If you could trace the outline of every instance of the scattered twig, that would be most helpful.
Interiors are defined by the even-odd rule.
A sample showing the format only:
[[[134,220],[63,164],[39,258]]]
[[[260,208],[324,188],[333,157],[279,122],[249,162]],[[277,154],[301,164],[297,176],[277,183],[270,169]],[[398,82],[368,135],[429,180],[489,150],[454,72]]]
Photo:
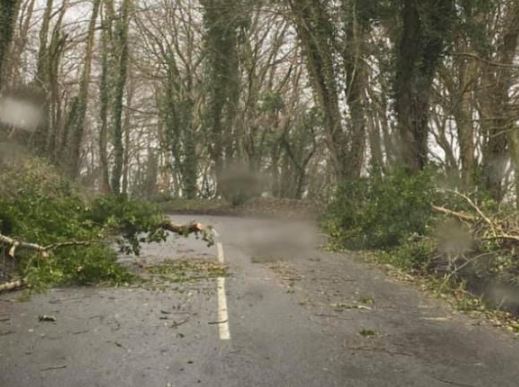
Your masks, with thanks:
[[[43,372],[46,371],[61,369],[67,368],[67,365],[65,364],[63,365],[52,366],[45,368],[39,370]]]
[[[43,322],[56,322],[56,318],[55,316],[45,315],[42,315],[38,316],[38,321]]]
[[[410,353],[403,352],[397,351],[391,351],[384,348],[380,348],[360,347],[347,347],[348,350],[357,351],[378,352],[385,353],[391,355],[405,356],[410,357],[414,357],[414,355]]]
[[[188,322],[190,318],[188,317],[183,320],[179,322],[175,321],[172,323],[171,328],[177,328],[182,325]]]
[[[435,377],[433,378],[443,383],[452,385],[456,386],[465,387],[473,387],[473,385],[462,383],[451,381],[445,379],[437,378],[439,377]]]
[[[75,331],[71,332],[73,335],[77,335],[84,334],[89,332],[89,330],[83,330],[79,331]]]
[[[225,320],[221,321],[216,321],[208,322],[209,325],[213,325],[224,324],[228,322],[228,320]]]

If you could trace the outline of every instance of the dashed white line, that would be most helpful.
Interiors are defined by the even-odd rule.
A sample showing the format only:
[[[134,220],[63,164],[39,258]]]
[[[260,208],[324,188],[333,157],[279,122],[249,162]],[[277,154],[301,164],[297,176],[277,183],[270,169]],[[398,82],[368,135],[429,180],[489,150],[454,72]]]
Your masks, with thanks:
[[[218,306],[219,336],[221,340],[230,340],[231,338],[229,326],[229,318],[228,314],[227,305],[225,285],[225,277],[217,277],[217,290]],[[218,241],[217,243],[218,260],[220,264],[223,264],[225,260],[224,258],[223,245]]]

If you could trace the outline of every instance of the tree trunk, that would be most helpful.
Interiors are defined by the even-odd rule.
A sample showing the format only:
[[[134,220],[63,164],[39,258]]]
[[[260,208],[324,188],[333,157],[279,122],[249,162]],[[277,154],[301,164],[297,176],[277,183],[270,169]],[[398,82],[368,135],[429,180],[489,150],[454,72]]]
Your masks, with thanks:
[[[356,179],[360,177],[364,160],[366,143],[365,91],[367,86],[367,71],[364,59],[364,46],[367,35],[366,27],[358,15],[357,0],[353,1],[342,0],[343,7],[345,36],[346,40],[342,54],[345,66],[346,82],[345,96],[350,112],[350,136],[349,154],[344,157],[345,164],[343,168],[346,171],[349,178]]]
[[[501,38],[498,46],[497,59],[501,65],[497,66],[487,63],[482,63],[482,84],[484,92],[480,97],[482,127],[487,140],[483,150],[483,182],[484,186],[494,199],[499,202],[504,198],[505,190],[503,182],[505,178],[506,165],[511,157],[516,176],[518,176],[519,166],[519,157],[518,150],[519,138],[514,128],[514,119],[510,111],[510,89],[512,85],[512,70],[510,66],[513,65],[519,39],[519,4],[513,3],[507,11]],[[507,150],[511,151],[507,155]]]
[[[405,0],[401,9],[402,29],[396,55],[395,102],[399,133],[401,138],[401,158],[404,166],[411,172],[415,172],[424,168],[427,163],[428,143],[428,135],[429,103],[432,85],[437,65],[444,49],[446,38],[451,25],[454,13],[453,0],[446,0],[417,2],[416,0]]]
[[[311,80],[318,104],[324,112],[325,140],[330,153],[332,164],[337,178],[342,179],[348,176],[348,169],[342,161],[342,156],[347,150],[347,145],[345,141],[342,125],[342,119],[339,106],[339,99],[337,87],[337,76],[334,65],[332,42],[333,37],[331,34],[333,30],[330,19],[324,10],[324,6],[311,0],[298,1],[290,0],[289,4],[294,14],[296,29],[305,55],[308,72]]]
[[[99,143],[99,151],[101,175],[101,191],[104,193],[111,193],[109,164],[108,155],[108,137],[110,117],[109,113],[112,100],[110,91],[112,75],[111,68],[112,60],[112,24],[113,10],[110,3],[105,1],[101,35],[101,74],[99,90],[100,96],[100,120]]]
[[[65,157],[61,157],[64,171],[72,178],[77,178],[80,171],[81,151],[84,129],[84,123],[88,104],[90,77],[91,79],[91,69],[96,23],[101,0],[94,0],[91,16],[88,29],[83,70],[81,76],[78,96],[74,98],[69,112],[64,134],[63,134],[61,155],[65,155]]]
[[[124,0],[121,7],[120,18],[117,22],[116,29],[117,52],[119,61],[117,65],[118,71],[114,94],[114,128],[113,135],[114,157],[114,166],[112,172],[112,180],[111,184],[113,193],[117,194],[121,194],[121,183],[124,158],[123,130],[122,125],[124,92],[126,87],[128,67],[128,39],[129,17],[131,4],[131,0]]]
[[[0,3],[0,89],[1,91],[4,85],[5,67],[7,63],[9,50],[14,34],[14,30],[20,4],[20,0],[2,0]]]

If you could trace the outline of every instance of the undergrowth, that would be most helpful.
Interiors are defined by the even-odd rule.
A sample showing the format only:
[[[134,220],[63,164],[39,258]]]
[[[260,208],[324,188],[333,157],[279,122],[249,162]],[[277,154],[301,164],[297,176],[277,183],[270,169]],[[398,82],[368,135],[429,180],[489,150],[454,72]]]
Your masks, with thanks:
[[[404,171],[396,171],[386,176],[375,176],[345,183],[339,186],[323,219],[323,227],[330,237],[330,248],[369,251],[377,262],[390,265],[412,276],[427,279],[427,283],[441,294],[454,295],[459,309],[479,311],[487,307],[502,309],[519,315],[519,238],[515,239],[519,223],[519,213],[510,205],[504,204],[498,205],[481,192],[464,194],[454,190],[445,189],[441,177],[434,171],[427,170],[411,176]]]

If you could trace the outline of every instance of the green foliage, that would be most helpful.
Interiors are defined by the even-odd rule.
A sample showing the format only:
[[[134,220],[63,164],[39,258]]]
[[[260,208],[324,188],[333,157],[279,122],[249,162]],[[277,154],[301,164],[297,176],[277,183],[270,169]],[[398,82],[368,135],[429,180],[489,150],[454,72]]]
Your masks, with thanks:
[[[400,245],[389,251],[384,251],[378,252],[377,257],[379,261],[391,264],[396,267],[410,271],[417,271],[421,273],[425,272],[433,257],[437,247],[437,243],[434,239],[425,237],[410,237]]]
[[[68,180],[61,177],[50,167],[40,161],[36,161],[12,168],[4,168],[0,178],[0,226],[3,232],[18,240],[34,243],[44,246],[71,241],[86,242],[87,244],[57,248],[51,251],[48,258],[29,250],[17,249],[16,256],[18,275],[26,280],[30,287],[37,290],[56,284],[90,284],[105,282],[116,284],[125,283],[134,277],[116,262],[116,254],[108,243],[111,236],[116,236],[122,252],[139,254],[141,242],[165,240],[165,232],[159,227],[162,218],[158,210],[150,204],[138,202],[119,197],[103,197],[89,202]]]
[[[166,260],[159,264],[148,268],[148,272],[157,276],[162,280],[177,283],[188,282],[200,280],[227,276],[227,272],[225,266],[215,262],[201,259],[183,259],[181,260]]]
[[[347,181],[340,185],[325,217],[324,225],[336,245],[352,249],[369,248],[389,248],[397,245],[413,234],[424,235],[428,224],[432,216],[431,205],[436,194],[433,182],[433,174],[429,171],[410,176],[403,171],[397,171],[385,177],[374,176],[353,181]]]
[[[89,220],[102,227],[111,234],[119,234],[121,237],[117,239],[121,252],[128,254],[132,253],[138,255],[140,252],[140,243],[159,242],[165,240],[167,235],[163,229],[159,227],[163,219],[162,215],[159,211],[157,206],[147,202],[135,200],[130,200],[122,196],[109,196],[99,198],[93,202],[88,215]]]
[[[281,111],[285,107],[285,103],[281,94],[277,92],[266,92],[262,97],[260,103],[259,110],[263,112],[272,113],[277,113]]]

